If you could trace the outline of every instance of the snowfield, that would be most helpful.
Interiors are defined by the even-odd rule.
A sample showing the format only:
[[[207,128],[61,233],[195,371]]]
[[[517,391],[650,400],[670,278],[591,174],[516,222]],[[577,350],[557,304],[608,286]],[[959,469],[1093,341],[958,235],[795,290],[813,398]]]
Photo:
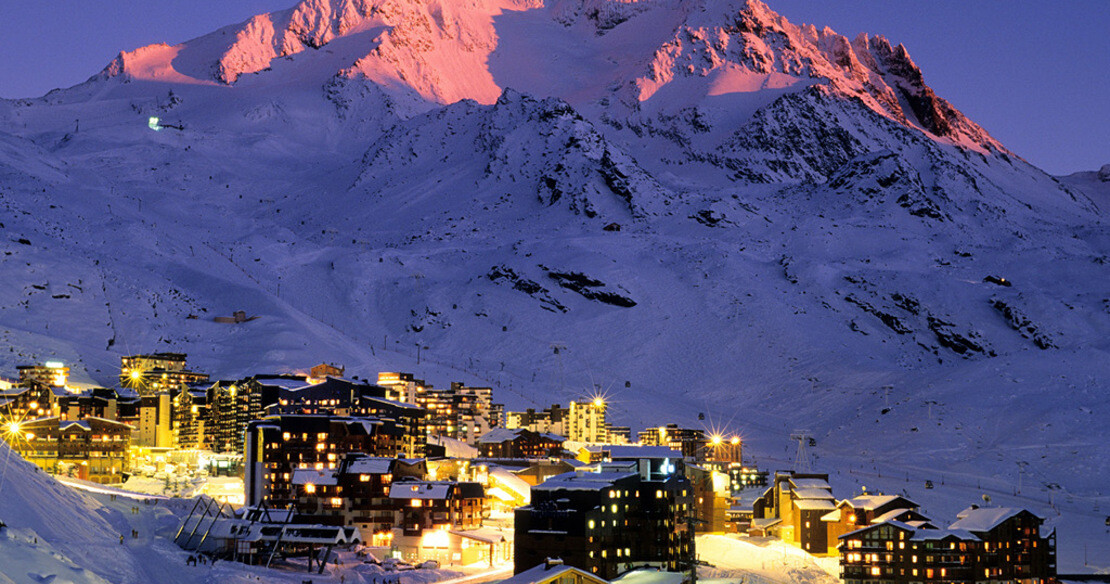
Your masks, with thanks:
[[[222,378],[304,369],[321,361],[342,363],[353,376],[408,370],[441,387],[453,380],[492,386],[509,408],[543,407],[600,390],[608,397],[613,422],[636,429],[669,422],[740,431],[750,460],[771,471],[794,464],[790,432],[804,428],[815,437],[812,466],[829,474],[840,498],[869,489],[906,493],[942,522],[987,493],[997,504],[1027,506],[1059,531],[1061,573],[1108,567],[1110,368],[1110,238],[1106,184],[1096,175],[1053,178],[1020,159],[931,90],[905,48],[876,35],[847,39],[830,30],[790,24],[757,0],[524,1],[308,0],[176,46],[157,45],[126,52],[86,83],[30,100],[0,101],[0,298],[0,369],[48,359],[66,361],[78,382],[114,385],[121,355],[166,350],[188,353],[190,366]],[[116,528],[92,505],[87,541]],[[260,318],[237,326],[212,321],[238,310]],[[128,573],[114,551],[96,577]],[[71,561],[81,552],[45,537]]]

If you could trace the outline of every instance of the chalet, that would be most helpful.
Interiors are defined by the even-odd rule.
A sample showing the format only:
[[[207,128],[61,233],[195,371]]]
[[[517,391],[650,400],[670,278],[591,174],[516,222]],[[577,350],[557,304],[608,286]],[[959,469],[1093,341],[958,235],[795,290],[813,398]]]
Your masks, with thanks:
[[[896,520],[884,520],[838,536],[840,562],[844,584],[930,583],[993,584],[1041,584],[1055,580],[1055,533],[1043,538],[1038,533],[1043,520],[1026,510],[1010,508],[971,508],[961,513],[958,520],[946,529],[938,529],[926,524],[915,526]]]
[[[373,456],[396,457],[402,454],[403,434],[392,421],[366,417],[346,417],[323,415],[289,415],[273,416],[250,422],[247,427],[244,472],[246,503],[253,506],[264,502],[273,507],[281,508],[295,503],[297,496],[291,480],[295,469],[307,467],[319,470],[337,468],[343,455],[350,452],[359,452]]]
[[[496,428],[478,437],[478,445],[480,456],[484,458],[495,459],[523,459],[552,457],[561,454],[564,440],[561,436],[548,433],[538,433],[522,428],[512,429]]]
[[[830,544],[835,546],[839,536],[871,525],[888,521],[898,521],[915,528],[922,527],[935,528],[927,517],[920,513],[918,504],[904,497],[894,495],[865,494],[838,502],[835,509],[820,518],[825,523]]]
[[[825,474],[799,474],[787,471],[776,473],[774,482],[753,505],[752,527],[758,535],[772,535],[792,544],[813,555],[827,555],[836,551],[835,545],[830,547],[826,525],[822,518],[837,507]]]
[[[395,517],[395,504],[388,494],[393,481],[408,477],[422,480],[428,471],[424,459],[401,459],[373,457],[352,451],[343,455],[340,464],[334,469],[299,468],[293,471],[291,481],[296,493],[297,521],[333,525],[352,526],[359,530],[361,540],[375,546],[388,546],[391,540]]]
[[[1045,520],[1024,509],[1016,508],[983,508],[971,507],[959,513],[956,521],[949,529],[968,531],[982,541],[983,548],[979,565],[984,580],[1037,584],[1056,577],[1055,531],[1044,537],[1040,537],[1040,527]]]
[[[551,557],[561,558],[566,564],[602,578],[612,578],[637,566],[649,565],[676,570],[691,552],[693,535],[686,522],[692,497],[689,481],[680,473],[651,472],[650,460],[619,463],[607,463],[553,477],[531,489],[531,504],[515,510],[515,560],[518,573]]]
[[[435,560],[443,564],[459,564],[464,562],[463,549],[469,549],[473,539],[459,534],[481,528],[485,499],[485,491],[481,484],[472,482],[428,481],[403,480],[393,482],[388,493],[395,509],[395,525],[393,529],[392,548],[402,559],[412,562]]]
[[[22,423],[21,430],[24,436],[14,440],[14,447],[25,459],[50,473],[71,475],[81,479],[104,484],[123,482],[123,474],[129,471],[129,454],[133,428],[127,424],[100,418],[88,418],[78,421],[61,420],[57,417],[46,417]]]

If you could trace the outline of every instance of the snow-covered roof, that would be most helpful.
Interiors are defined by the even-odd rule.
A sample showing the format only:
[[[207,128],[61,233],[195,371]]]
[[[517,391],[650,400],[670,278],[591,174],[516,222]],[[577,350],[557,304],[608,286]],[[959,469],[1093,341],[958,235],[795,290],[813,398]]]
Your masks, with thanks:
[[[346,467],[346,472],[350,474],[387,474],[391,472],[393,459],[377,457],[360,458],[353,461]]]
[[[415,410],[413,411],[425,409],[417,405],[387,399],[378,397],[368,397],[370,396],[362,398],[367,401],[395,407],[400,409]]]
[[[483,444],[498,444],[514,440],[522,434],[522,429],[493,428],[489,431],[478,438],[478,443]]]
[[[984,532],[989,531],[1002,523],[1026,510],[1021,508],[1001,507],[991,508],[969,508],[956,515],[959,519],[948,528],[953,530],[961,529],[973,532]]]
[[[580,569],[564,564],[550,565],[540,564],[532,568],[528,569],[500,582],[500,584],[539,584],[553,581],[569,573],[574,573],[587,582],[608,582]]]
[[[275,378],[275,379],[264,379],[257,380],[257,383],[262,386],[270,386],[292,391],[310,386],[308,382],[302,379]]]
[[[637,473],[617,472],[578,472],[574,471],[553,476],[542,483],[532,487],[532,491],[567,490],[591,491],[602,490],[609,487],[616,481],[630,477],[638,476]]]
[[[917,529],[915,533],[909,538],[912,540],[922,541],[931,540],[942,540],[950,537],[954,537],[963,540],[978,540],[979,538],[967,530],[959,529]]]
[[[389,493],[390,498],[401,499],[442,500],[448,497],[451,487],[455,483],[445,482],[419,481],[405,481],[401,482],[396,482],[391,485]]]
[[[304,485],[308,484],[333,486],[337,484],[337,478],[334,470],[330,469],[325,469],[319,470],[311,468],[298,468],[293,471],[291,483],[295,485]]]
[[[822,516],[821,519],[822,521],[831,522],[839,522],[841,519],[841,513],[840,508],[837,508],[832,511]]]
[[[642,459],[665,458],[682,458],[682,453],[664,446],[646,446],[624,445],[611,445],[607,446],[603,446],[602,450],[607,451],[611,459]]]
[[[912,511],[911,509],[893,509],[873,519],[870,523],[881,523],[890,520],[894,520],[903,515]]]
[[[75,426],[76,426],[86,431],[91,431],[91,427],[86,420],[60,420],[59,423],[59,430],[67,430]]]
[[[833,501],[829,499],[800,499],[793,502],[798,509],[807,511],[814,510],[831,510],[835,508],[835,505]]]
[[[662,571],[657,569],[644,568],[631,571],[624,574],[612,581],[614,584],[618,583],[623,584],[680,584],[686,579],[687,573]]]
[[[792,491],[795,499],[826,499],[832,501],[834,498],[829,490],[814,488],[796,488]]]
[[[878,528],[883,525],[888,525],[904,531],[914,532],[915,528],[905,523],[897,521],[887,521],[880,524],[873,524],[838,536],[838,539],[843,539],[868,531]]]
[[[890,495],[862,495],[843,501],[842,503],[850,506],[855,509],[864,510],[874,510],[895,500],[899,497]]]
[[[506,540],[505,534],[497,529],[485,527],[468,530],[449,530],[449,533],[457,535],[466,538],[488,543],[498,543]]]
[[[780,524],[782,521],[782,519],[777,517],[772,517],[770,518],[757,518],[752,520],[751,524],[752,526],[760,529],[764,529]]]
[[[823,479],[811,478],[793,478],[789,481],[795,491],[802,489],[822,489],[831,491],[831,487],[827,481]]]

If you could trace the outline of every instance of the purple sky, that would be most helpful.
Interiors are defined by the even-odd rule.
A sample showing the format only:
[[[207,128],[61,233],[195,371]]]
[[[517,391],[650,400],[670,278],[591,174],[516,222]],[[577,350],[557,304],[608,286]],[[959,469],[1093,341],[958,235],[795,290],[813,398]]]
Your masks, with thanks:
[[[769,6],[794,22],[827,26],[852,38],[861,30],[905,44],[931,86],[1019,155],[1055,174],[1094,169],[1110,162],[1110,0],[1062,0],[1055,2],[1015,0],[932,0],[917,2],[890,0],[766,0]],[[121,50],[158,42],[179,43],[258,13],[291,7],[296,0],[120,0],[105,3],[83,0],[51,0],[47,2],[8,2],[3,11],[4,32],[0,37],[0,97],[30,97],[83,81],[100,70]]]

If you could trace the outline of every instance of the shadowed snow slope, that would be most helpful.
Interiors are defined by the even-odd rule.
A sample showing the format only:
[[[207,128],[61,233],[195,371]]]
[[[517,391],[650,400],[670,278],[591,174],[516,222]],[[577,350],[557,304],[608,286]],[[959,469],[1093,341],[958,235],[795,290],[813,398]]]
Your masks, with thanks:
[[[846,494],[866,486],[908,493],[942,518],[989,494],[1002,504],[1028,506],[1060,527],[1062,571],[1080,562],[1080,540],[1110,549],[1102,522],[1110,505],[1106,379],[1110,378],[1110,240],[1104,184],[1095,174],[1058,181],[1015,156],[931,90],[903,47],[877,36],[846,39],[827,29],[793,25],[756,0],[536,0],[313,0],[174,46],[157,45],[127,52],[86,83],[32,100],[0,101],[0,278],[2,368],[48,358],[62,359],[87,383],[114,383],[121,354],[162,350],[186,351],[191,365],[222,378],[337,361],[360,377],[384,370],[414,371],[440,386],[455,380],[494,386],[509,408],[542,407],[600,389],[608,395],[613,423],[637,427],[669,422],[743,431],[748,453],[764,468],[784,468],[795,458],[790,432],[804,427],[816,438],[815,461]],[[239,326],[212,321],[237,309],[260,318]],[[926,479],[945,488],[921,491]]]

